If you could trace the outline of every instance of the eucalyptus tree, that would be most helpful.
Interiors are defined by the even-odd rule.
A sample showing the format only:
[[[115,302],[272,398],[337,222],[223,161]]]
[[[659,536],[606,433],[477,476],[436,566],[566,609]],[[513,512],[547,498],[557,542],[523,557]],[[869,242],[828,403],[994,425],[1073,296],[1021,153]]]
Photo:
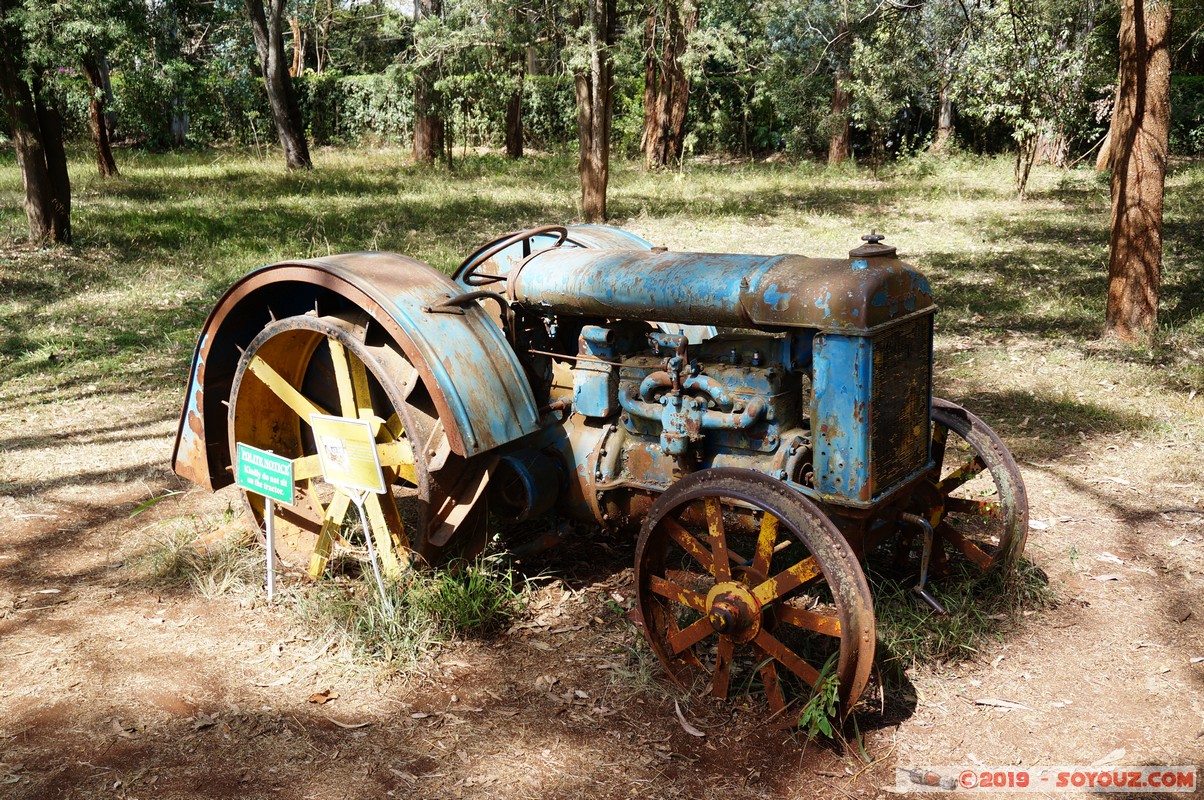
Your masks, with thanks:
[[[1128,342],[1150,333],[1156,325],[1161,273],[1163,196],[1167,164],[1170,115],[1171,30],[1172,8],[1170,0],[1123,0],[1119,45],[1119,71],[1111,129],[1111,188],[1112,202],[1106,332]]]
[[[1015,185],[1018,196],[1023,198],[1041,134],[1061,135],[1068,117],[1083,107],[1084,75],[1089,62],[1095,18],[1099,7],[1097,0],[987,0],[971,9],[971,33],[953,77],[952,93],[963,113],[987,124],[998,122],[1008,127],[1015,145]]]
[[[619,21],[616,0],[575,0],[570,12],[570,19],[573,29],[566,52],[568,67],[574,79],[577,112],[579,148],[578,169],[582,195],[582,214],[588,222],[603,222],[607,216],[607,191],[609,176],[610,144],[613,115],[613,48],[616,42]]]
[[[312,163],[297,101],[289,72],[291,60],[286,57],[283,38],[284,14],[288,0],[244,0],[249,18],[257,55],[277,133],[285,155],[286,165],[289,170],[312,169]]]
[[[0,87],[11,128],[13,143],[25,190],[24,206],[29,226],[30,240],[38,242],[71,242],[71,190],[60,116],[47,91],[46,73],[51,67],[49,43],[41,38],[42,29],[37,16],[38,4],[16,0],[0,0]]]
[[[115,49],[144,36],[147,7],[141,0],[60,0],[54,3],[25,2],[25,22],[33,63],[75,64],[80,66],[90,88],[89,126],[95,149],[98,171],[102,177],[117,176],[118,169],[112,152],[109,127],[105,118],[111,91],[108,76],[108,59]]]
[[[685,125],[690,89],[690,79],[684,64],[691,37],[699,24],[699,0],[645,0],[642,44],[644,67],[643,109],[644,123],[641,145],[646,168],[663,167],[681,157],[685,133]]]
[[[437,34],[440,28],[443,5],[442,0],[414,0],[414,28],[415,48],[420,58],[414,73],[414,105],[413,158],[419,162],[430,162],[436,160],[444,146],[444,118],[440,110],[440,97],[435,86],[440,66],[437,54],[439,50]]]

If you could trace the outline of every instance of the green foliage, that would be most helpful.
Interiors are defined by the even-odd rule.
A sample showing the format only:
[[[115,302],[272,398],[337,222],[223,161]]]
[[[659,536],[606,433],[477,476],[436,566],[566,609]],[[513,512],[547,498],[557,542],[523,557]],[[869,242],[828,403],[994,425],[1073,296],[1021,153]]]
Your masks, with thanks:
[[[1170,146],[1171,153],[1178,155],[1198,155],[1204,152],[1204,76],[1172,76],[1171,91],[1171,113]]]
[[[796,726],[810,739],[814,740],[821,735],[828,738],[833,738],[838,726],[839,681],[835,671],[838,653],[833,653],[821,669],[812,694],[801,710]]]
[[[1038,135],[1064,136],[1087,111],[1088,72],[1097,39],[1095,33],[1098,10],[1093,0],[1022,2],[1018,0],[1006,0],[976,8],[970,20],[972,32],[950,86],[962,113],[984,124],[1000,123],[1006,127],[1015,143],[1017,156],[1016,183],[1018,194],[1023,197]]]
[[[522,610],[524,603],[523,587],[500,554],[479,558],[469,563],[460,563],[426,576],[411,576],[409,592],[413,599],[435,623],[436,629],[450,636],[480,636],[494,634],[505,628]]]
[[[363,145],[408,144],[412,135],[414,113],[411,72],[394,68],[385,74],[344,76],[334,72],[307,75],[296,81],[303,116],[313,143]]]
[[[576,146],[577,113],[575,103],[573,78],[566,75],[532,75],[525,78],[523,96],[524,133],[527,140],[537,148],[550,150],[567,145]]]

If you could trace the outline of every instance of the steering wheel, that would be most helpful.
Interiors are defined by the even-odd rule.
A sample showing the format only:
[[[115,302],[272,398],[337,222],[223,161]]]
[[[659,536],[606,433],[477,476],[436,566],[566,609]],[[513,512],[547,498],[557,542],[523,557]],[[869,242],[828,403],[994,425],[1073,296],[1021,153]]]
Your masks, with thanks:
[[[470,286],[484,286],[506,280],[506,275],[501,275],[477,272],[478,267],[494,256],[517,243],[524,242],[541,235],[556,234],[558,238],[550,247],[559,247],[566,240],[568,232],[566,227],[557,225],[547,225],[526,230],[507,237],[495,243],[480,253],[471,255],[456,271],[459,280]]]

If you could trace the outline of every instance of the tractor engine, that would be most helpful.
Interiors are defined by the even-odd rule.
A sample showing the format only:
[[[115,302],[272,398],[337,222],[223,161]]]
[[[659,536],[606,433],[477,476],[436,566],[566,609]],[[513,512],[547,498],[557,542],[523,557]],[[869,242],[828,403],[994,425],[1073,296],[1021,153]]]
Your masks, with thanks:
[[[518,318],[527,320],[516,348],[536,357],[549,400],[564,414],[563,460],[574,465],[567,508],[577,516],[617,524],[637,521],[655,497],[686,474],[713,467],[741,467],[769,475],[822,502],[855,510],[876,507],[929,467],[932,315],[935,310],[925,278],[896,259],[894,249],[872,241],[841,261],[782,256],[676,253],[663,250],[602,250],[554,248],[532,254],[507,273],[506,295]],[[534,465],[510,464],[522,472]]]

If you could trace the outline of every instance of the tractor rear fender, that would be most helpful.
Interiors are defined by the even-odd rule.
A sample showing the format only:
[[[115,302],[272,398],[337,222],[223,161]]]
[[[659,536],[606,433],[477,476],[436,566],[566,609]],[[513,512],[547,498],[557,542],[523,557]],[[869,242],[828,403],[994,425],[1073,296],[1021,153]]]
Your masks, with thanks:
[[[539,429],[537,405],[521,367],[504,335],[475,302],[458,313],[431,313],[424,309],[463,292],[451,279],[419,261],[394,253],[362,252],[268,265],[250,273],[231,286],[211,311],[197,344],[173,456],[173,468],[178,474],[212,491],[234,482],[230,473],[227,402],[241,351],[271,320],[313,312],[323,315],[363,312],[370,318],[369,325],[379,324],[419,373],[434,402],[451,451],[466,458],[489,451]]]

